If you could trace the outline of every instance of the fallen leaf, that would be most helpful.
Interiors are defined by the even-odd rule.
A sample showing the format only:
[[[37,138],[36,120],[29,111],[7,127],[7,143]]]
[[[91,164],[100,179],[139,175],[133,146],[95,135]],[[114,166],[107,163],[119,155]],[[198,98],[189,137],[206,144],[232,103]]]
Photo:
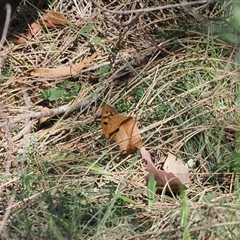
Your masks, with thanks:
[[[29,25],[29,29],[27,33],[23,35],[17,40],[17,44],[21,44],[25,43],[32,38],[44,27],[53,28],[57,27],[58,28],[63,27],[70,24],[68,20],[60,13],[53,11],[48,11],[43,17],[43,19],[32,23],[33,24]]]
[[[43,20],[40,20],[39,22],[41,26],[45,26],[49,28],[59,27],[63,27],[67,25],[69,25],[69,21],[60,13],[53,11],[49,11],[43,16]]]
[[[162,188],[166,186],[167,191],[173,191],[171,192],[176,193],[178,192],[180,187],[182,184],[178,177],[176,177],[173,173],[162,170],[157,168],[152,161],[150,153],[143,147],[140,150],[140,152],[142,156],[147,162],[147,169],[149,172],[145,177],[147,183],[152,172],[153,173],[157,184],[157,187],[161,187]]]
[[[170,172],[172,173],[180,179],[181,183],[187,187],[189,187],[190,183],[190,181],[188,169],[182,161],[182,160],[176,157],[177,156],[170,152],[168,152],[168,155],[164,163],[163,168],[166,172]]]
[[[71,66],[63,66],[55,68],[40,68],[29,70],[30,75],[37,77],[47,77],[54,78],[61,77],[72,76],[76,74],[82,69],[90,64],[96,57],[99,53],[99,51],[98,51],[93,54],[93,55],[89,57],[84,59],[82,62],[75,64]]]
[[[137,127],[135,119],[132,117],[128,117],[127,119],[123,121],[120,125],[119,130],[116,134],[115,138],[118,144],[123,153],[133,153],[135,152],[142,147],[142,142],[138,127]]]
[[[30,25],[29,26],[29,30],[26,34],[21,36],[17,41],[17,44],[21,44],[25,43],[38,33],[42,28],[38,23],[35,22]]]
[[[139,130],[137,127],[135,119],[132,117],[127,117],[123,115],[119,114],[110,106],[106,104],[103,107],[101,118],[101,124],[102,130],[104,134],[107,139],[115,139],[119,145],[120,148],[123,153],[132,153],[141,148],[142,146],[141,136],[140,135]]]

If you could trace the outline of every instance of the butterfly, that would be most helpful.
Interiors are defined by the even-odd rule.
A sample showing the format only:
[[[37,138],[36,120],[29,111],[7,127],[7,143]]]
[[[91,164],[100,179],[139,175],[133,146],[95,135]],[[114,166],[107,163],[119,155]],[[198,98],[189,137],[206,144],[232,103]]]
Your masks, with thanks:
[[[115,139],[119,145],[123,153],[130,153],[134,152],[142,146],[142,142],[141,137],[134,118],[130,116],[125,116],[117,113],[110,105],[106,104],[102,108],[101,123],[102,131],[107,139]]]

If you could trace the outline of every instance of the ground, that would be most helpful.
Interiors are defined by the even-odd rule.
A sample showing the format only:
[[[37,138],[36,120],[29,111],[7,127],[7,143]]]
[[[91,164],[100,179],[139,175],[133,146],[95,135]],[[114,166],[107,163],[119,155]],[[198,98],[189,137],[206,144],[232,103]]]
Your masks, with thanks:
[[[175,7],[180,1],[169,0],[159,1],[90,1],[60,0],[46,3],[41,0],[39,4],[26,2],[19,7],[13,17],[7,42],[1,52],[0,109],[0,142],[1,184],[0,225],[1,239],[190,239],[238,239],[240,233],[239,150],[239,51],[238,46],[239,6],[232,1],[220,1]],[[101,111],[105,103],[111,105],[118,113],[135,117],[141,133],[143,144],[150,153],[156,166],[160,168],[169,150],[189,166],[191,185],[180,194],[174,195],[156,192],[150,200],[145,177],[147,173],[146,163],[138,151],[131,154],[122,154],[116,142],[105,138],[101,129]],[[39,22],[50,11],[59,12],[67,21],[64,26],[46,27],[26,38],[29,25]],[[36,68],[57,69],[53,75],[36,74]],[[71,69],[71,74],[63,74],[63,66]],[[19,44],[19,35],[26,39]],[[143,8],[151,11],[135,12]],[[77,64],[84,67],[75,71]],[[120,12],[124,10],[135,10],[131,12]],[[159,9],[160,5],[169,8]]]

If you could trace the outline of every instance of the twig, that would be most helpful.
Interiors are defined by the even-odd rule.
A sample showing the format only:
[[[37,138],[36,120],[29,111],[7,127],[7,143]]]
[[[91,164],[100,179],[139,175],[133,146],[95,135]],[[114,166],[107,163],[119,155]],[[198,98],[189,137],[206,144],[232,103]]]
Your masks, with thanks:
[[[0,226],[0,233],[1,233],[4,227],[4,226],[6,223],[11,211],[13,204],[14,201],[16,197],[17,189],[14,189],[13,193],[9,201],[9,203],[5,213],[3,217],[3,219],[0,223],[1,223]]]
[[[8,2],[5,6],[6,14],[4,26],[2,34],[0,41],[0,48],[4,43],[6,38],[9,25],[12,11],[12,8],[10,4]]]
[[[5,163],[5,168],[6,174],[9,174],[10,172],[11,163],[13,159],[12,155],[13,153],[13,142],[11,136],[10,125],[7,123],[4,127],[3,129],[5,134],[6,140],[6,144],[4,144],[6,149],[6,156],[4,161]],[[7,115],[4,111],[5,107],[3,103],[1,101],[0,104],[0,117],[3,119],[7,119]]]
[[[79,72],[80,73],[84,73],[96,70],[104,66],[109,65],[112,63],[110,61],[106,61],[106,62],[101,63],[95,66],[84,69]],[[118,63],[122,61],[122,59],[118,59],[120,60],[115,61],[115,63]]]
[[[217,0],[200,0],[192,2],[184,2],[176,4],[171,4],[163,6],[149,8],[145,8],[132,10],[121,10],[123,11],[112,10],[105,8],[101,6],[93,0],[91,0],[93,4],[94,4],[99,8],[104,11],[117,14],[126,14],[139,13],[148,12],[157,11],[161,10],[174,8],[183,7],[199,4],[210,3],[210,2],[214,2]]]
[[[110,22],[114,24],[119,26],[124,27],[131,25],[138,20],[139,17],[141,13],[140,13],[133,18],[134,19],[130,19],[126,22],[122,23],[116,21],[109,18],[106,13],[103,12],[104,17]]]
[[[10,174],[11,162],[12,164],[13,158],[13,151],[14,153],[13,146],[13,141],[11,137],[10,130],[10,126],[8,123],[5,127],[5,135],[7,140],[6,141],[6,147],[5,145],[6,149],[5,162],[5,170],[7,175]]]
[[[28,121],[26,125],[14,136],[12,137],[12,141],[15,142],[20,139],[25,135],[29,133],[35,121],[33,120],[29,121]]]
[[[38,119],[42,117],[48,117],[53,115],[57,115],[65,112],[70,109],[70,104],[66,104],[66,105],[61,106],[53,109],[41,111],[42,112],[31,112],[26,114],[22,114],[9,120],[5,121],[1,123],[0,124],[0,128],[19,122],[28,118]]]
[[[27,123],[26,124],[18,133],[18,134],[13,137],[12,136],[12,141],[14,142],[21,138],[23,136],[28,133],[30,133],[32,125],[33,125],[35,121],[34,120],[30,120],[30,118],[26,118]],[[23,93],[23,97],[25,104],[29,109],[32,105],[31,101],[26,90],[24,88]]]
[[[26,114],[22,114],[9,120],[0,123],[0,128],[2,128],[8,125],[10,125],[19,122],[28,118],[34,119],[38,119],[42,117],[48,117],[58,115],[66,112],[69,113],[70,113],[78,109],[79,108],[84,107],[89,104],[89,101],[93,101],[93,100],[97,99],[98,96],[107,86],[104,84],[97,89],[96,89],[94,93],[84,100],[76,103],[72,105],[71,104],[67,104],[53,109],[41,111],[42,112],[31,112]]]
[[[64,135],[66,132],[66,130],[62,130],[60,133],[49,140],[44,143],[44,145],[48,145],[53,142],[57,140],[58,142],[60,139],[60,137],[64,136]]]

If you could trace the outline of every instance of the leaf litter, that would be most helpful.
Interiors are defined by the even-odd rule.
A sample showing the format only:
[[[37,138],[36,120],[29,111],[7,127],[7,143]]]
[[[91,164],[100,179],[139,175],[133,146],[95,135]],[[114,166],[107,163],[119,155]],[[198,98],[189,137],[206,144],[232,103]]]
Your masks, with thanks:
[[[42,28],[46,27],[50,29],[51,28],[61,28],[65,26],[70,25],[70,22],[60,13],[53,11],[49,11],[43,16],[42,20],[37,20],[39,21],[33,22],[30,26],[29,24],[29,28],[28,32],[23,35],[17,40],[17,44],[23,44],[27,42],[32,38],[38,33],[40,32]]]
[[[149,172],[145,178],[146,178],[147,183],[152,172],[153,173],[157,184],[156,186],[161,188],[166,187],[168,191],[175,193],[179,192],[179,191],[183,185],[187,189],[190,185],[190,181],[189,176],[188,169],[181,160],[177,158],[173,153],[169,152],[164,164],[163,170],[157,168],[152,161],[150,153],[143,146],[139,129],[137,127],[135,119],[132,117],[127,117],[123,115],[119,114],[109,105],[105,104],[102,110],[101,124],[102,128],[104,134],[107,139],[115,139],[119,146],[122,153],[127,154],[134,153],[139,149],[142,156],[147,162],[147,169]]]
[[[181,41],[188,41],[188,49],[183,47],[179,48],[178,52],[171,50],[171,46],[175,45],[179,38],[164,39],[159,42],[152,42],[151,36],[153,32],[160,32],[154,26],[160,27],[167,33],[171,33],[171,29],[175,30],[178,26],[176,21],[169,22],[166,17],[168,16],[168,11],[160,12],[157,20],[153,22],[148,21],[148,14],[139,17],[140,24],[137,20],[137,24],[133,23],[133,28],[122,25],[115,25],[110,19],[115,19],[115,15],[97,17],[92,10],[97,10],[92,8],[86,13],[72,12],[69,15],[69,8],[62,8],[64,15],[68,17],[71,21],[80,23],[80,28],[96,22],[97,28],[92,28],[93,32],[98,33],[99,27],[105,35],[103,36],[106,46],[111,46],[112,39],[117,39],[119,32],[119,26],[121,26],[121,30],[126,30],[124,37],[126,41],[126,45],[119,50],[118,66],[116,66],[117,72],[110,71],[110,77],[106,77],[100,84],[107,82],[115,83],[110,88],[104,91],[97,99],[92,101],[84,106],[85,112],[81,110],[81,124],[85,123],[87,127],[94,125],[98,109],[99,101],[106,98],[111,99],[111,104],[117,104],[122,101],[122,96],[126,96],[117,84],[121,84],[123,90],[128,83],[130,98],[131,96],[131,91],[139,85],[140,81],[134,77],[129,76],[129,64],[134,66],[134,71],[142,68],[147,76],[147,82],[151,85],[153,77],[158,85],[152,85],[152,89],[162,98],[161,105],[165,101],[169,103],[169,109],[166,110],[167,115],[170,108],[176,109],[179,117],[183,116],[181,112],[177,106],[185,105],[179,100],[186,98],[187,102],[192,101],[192,106],[186,105],[186,110],[191,115],[192,108],[195,108],[195,101],[199,101],[194,92],[180,94],[174,93],[174,83],[180,79],[185,79],[185,75],[180,72],[183,67],[185,72],[192,71],[187,65],[183,66],[182,62],[186,61],[190,58],[195,70],[195,64],[200,69],[197,73],[200,78],[204,77],[205,84],[209,84],[207,79],[200,72],[207,72],[223,77],[225,82],[229,81],[234,86],[233,78],[237,75],[226,70],[216,68],[216,66],[211,66],[216,62],[205,57],[203,61],[198,53],[188,51],[197,47],[196,38],[192,38],[191,32],[185,39],[181,34]],[[39,32],[37,38],[32,38],[30,42],[39,48],[30,48],[27,45],[25,49],[15,48],[10,48],[11,63],[13,67],[14,78],[10,77],[2,84],[1,95],[1,99],[10,111],[8,112],[10,119],[18,116],[20,110],[22,114],[25,110],[25,104],[21,95],[21,89],[18,84],[19,82],[23,83],[23,87],[30,93],[30,97],[34,105],[41,101],[40,95],[43,90],[53,86],[63,79],[46,80],[40,77],[30,77],[25,75],[26,65],[32,68],[46,65],[55,66],[59,66],[59,62],[65,64],[64,60],[58,52],[62,53],[69,59],[73,59],[79,62],[84,57],[88,57],[90,52],[92,52],[92,46],[86,45],[86,40],[80,36],[76,37],[76,33],[79,29],[74,26],[74,33],[68,29],[52,29],[52,34],[55,43],[60,46],[55,54],[50,55],[47,50],[53,41],[46,38],[42,31]],[[72,163],[78,163],[80,156],[88,158],[89,151],[91,154],[89,161],[95,160],[99,165],[103,163],[100,156],[104,150],[114,159],[118,159],[118,154],[114,155],[115,152],[108,146],[103,146],[102,140],[98,131],[96,132],[89,128],[83,132],[76,134],[75,126],[80,124],[75,122],[74,118],[67,118],[67,126],[72,129],[74,133],[67,137],[55,140],[54,144],[49,144],[47,153],[43,152],[41,156],[45,155],[44,163],[50,161],[55,164],[52,156],[59,155],[59,149],[64,148],[70,152],[74,152],[79,148],[76,160],[64,156],[64,159],[71,162],[71,167],[66,170],[66,166],[60,160],[51,178],[52,183],[55,178],[59,188],[66,185],[64,181],[70,182],[73,178],[86,192],[92,187],[91,182],[99,181],[100,187],[94,188],[95,192],[94,196],[88,195],[90,201],[99,206],[106,200],[102,194],[102,190],[109,181],[109,179],[105,180],[104,175],[97,177],[91,173],[86,177],[84,174],[85,169],[82,165],[74,164],[74,168]],[[196,158],[200,165],[193,174],[201,175],[192,189],[189,189],[188,194],[196,196],[203,194],[205,190],[213,194],[214,201],[221,204],[221,209],[214,208],[212,204],[207,213],[200,207],[206,207],[206,203],[200,199],[197,205],[191,206],[192,217],[189,223],[194,231],[200,229],[199,234],[206,235],[206,230],[209,225],[204,222],[199,223],[199,218],[193,217],[200,212],[201,216],[207,215],[208,217],[214,214],[221,217],[221,225],[227,220],[226,209],[223,204],[224,198],[221,189],[216,186],[209,187],[209,182],[206,183],[204,179],[214,176],[221,181],[221,187],[231,186],[226,191],[232,193],[234,178],[231,173],[222,175],[215,173],[209,173],[206,165],[208,160],[212,160],[212,153],[208,152],[209,156],[202,157],[204,150],[199,151],[199,157]],[[162,237],[169,237],[172,227],[178,240],[180,236],[180,230],[175,228],[178,221],[176,214],[176,202],[170,202],[166,199],[153,205],[151,209],[156,212],[146,212],[146,207],[144,202],[143,193],[139,198],[134,198],[138,204],[130,207],[138,212],[139,208],[141,212],[134,220],[138,223],[143,225],[147,223],[147,227],[140,233],[147,234],[152,234],[153,237],[158,238],[160,232]],[[222,128],[222,118],[227,118],[227,115],[232,115],[235,110],[230,105],[226,108],[221,103],[221,109],[213,105],[216,95],[219,101],[219,94],[224,94],[222,90],[217,94],[219,88],[214,88],[215,78],[211,78],[210,86],[213,86],[214,91],[209,91],[211,96],[208,99],[201,94],[201,101],[197,107],[206,105],[208,110],[214,116],[214,124]],[[167,151],[169,146],[175,146],[171,138],[171,134],[165,133],[168,131],[177,130],[180,137],[183,132],[187,134],[187,128],[181,125],[181,130],[178,125],[168,125],[169,120],[167,120],[164,127],[160,129],[162,135],[163,141],[167,141],[167,148],[161,141],[154,138],[159,132],[156,128],[152,128],[149,138],[157,142],[157,149]],[[139,160],[139,165],[134,165],[134,169],[131,173],[131,178],[126,180],[129,185],[124,191],[126,195],[134,189],[138,188],[142,190],[142,180],[145,173],[141,171],[145,168],[144,163]],[[108,164],[107,173],[111,167],[112,178],[111,181],[118,184],[125,175],[126,169],[122,171],[115,164],[112,160]],[[97,85],[96,82],[91,82],[93,74],[92,68],[88,68],[84,75],[78,78],[79,81],[84,81],[89,84],[90,93],[95,91]],[[142,101],[142,99],[137,103],[138,109],[140,105],[146,110],[153,114],[149,106],[154,109],[158,109],[159,102],[155,102],[153,95],[150,95],[151,101]],[[109,53],[104,46],[101,50],[101,55],[96,60],[96,64],[94,69],[96,69],[109,59],[112,59],[112,54]],[[226,55],[216,59],[221,66],[225,66],[226,62],[231,63],[231,60],[226,52]],[[235,127],[235,125],[231,124],[231,130],[227,134],[229,141],[233,143]],[[210,55],[211,46],[202,38],[201,45],[202,43],[205,52]],[[217,43],[220,45],[214,45],[216,51],[227,51],[225,43]],[[207,124],[197,125],[196,128],[207,126],[210,131],[213,125],[211,118],[207,118]],[[122,60],[122,52],[130,56],[127,60],[128,67],[124,68]],[[149,224],[156,224],[156,218],[159,222],[155,233],[149,229]],[[158,124],[157,127],[162,126],[162,122],[153,118],[151,123]],[[130,160],[134,160],[135,156],[128,156],[121,163],[125,163]],[[38,141],[43,138],[37,136],[35,131],[26,137],[37,137]],[[165,49],[173,54],[174,58],[168,55],[163,54]],[[105,233],[112,237],[114,233],[108,228]],[[229,202],[234,198],[234,194],[229,194],[227,198]],[[136,107],[136,102],[130,101],[132,110]],[[113,3],[107,8],[115,9],[117,3]],[[195,88],[201,88],[201,92],[205,92],[204,84]],[[75,11],[80,8],[84,1],[80,1]],[[212,218],[216,227],[219,223],[216,218]],[[14,143],[14,148],[18,149],[21,143]],[[2,140],[1,143],[6,141],[6,137],[1,133]],[[232,92],[228,91],[231,88],[225,88],[229,95],[233,96]],[[63,177],[65,171],[68,173],[69,179]],[[218,85],[221,85],[221,78],[216,79]],[[172,223],[172,215],[176,223],[173,228]],[[49,130],[48,128],[40,134],[45,135]],[[132,229],[124,229],[123,233],[128,231],[132,233]],[[15,123],[10,127],[17,127],[20,123]],[[184,12],[181,12],[181,18],[186,17]],[[84,170],[81,174],[75,172],[82,169]],[[189,117],[190,123],[195,125],[197,121],[192,122]],[[131,46],[134,52],[129,54]],[[159,46],[161,42],[161,49],[152,46]],[[2,149],[2,154],[5,154],[6,149]],[[131,5],[128,7],[133,9],[136,7]],[[79,46],[72,51],[74,45]],[[56,173],[57,169],[61,169],[60,173]],[[146,5],[141,0],[139,4]],[[171,69],[169,69],[169,60],[171,63]],[[192,128],[190,133],[194,133],[194,128]],[[155,146],[148,151],[154,151]],[[33,213],[31,220],[35,221]],[[216,232],[218,239],[221,235]],[[18,132],[11,132],[12,136]],[[134,239],[131,235],[127,239]],[[148,131],[146,127],[142,132]],[[43,170],[38,165],[37,169]],[[100,5],[105,6],[104,1]],[[225,71],[231,75],[225,75]],[[192,153],[191,158],[196,157]],[[162,73],[159,78],[158,72]],[[65,119],[60,121],[66,123]],[[174,12],[174,17],[178,15]],[[123,24],[120,20],[118,24]],[[63,188],[65,193],[67,188]],[[27,206],[30,211],[31,206]],[[223,226],[227,229],[227,224]],[[78,21],[80,15],[81,21]],[[168,44],[165,45],[165,39]],[[22,59],[22,62],[16,60]],[[169,93],[172,94],[169,99]],[[18,201],[22,204],[24,201]],[[173,71],[176,67],[177,71]],[[163,81],[165,85],[161,85]],[[20,122],[24,125],[24,121]],[[99,196],[96,192],[100,192]],[[127,7],[124,4],[123,8]],[[80,50],[77,53],[76,49]],[[152,49],[149,54],[149,49]],[[28,63],[23,65],[23,62]],[[155,160],[157,158],[152,156]],[[162,71],[159,71],[160,67]],[[165,115],[163,114],[163,120]],[[174,116],[170,118],[174,119]],[[224,128],[224,134],[226,133]]]

